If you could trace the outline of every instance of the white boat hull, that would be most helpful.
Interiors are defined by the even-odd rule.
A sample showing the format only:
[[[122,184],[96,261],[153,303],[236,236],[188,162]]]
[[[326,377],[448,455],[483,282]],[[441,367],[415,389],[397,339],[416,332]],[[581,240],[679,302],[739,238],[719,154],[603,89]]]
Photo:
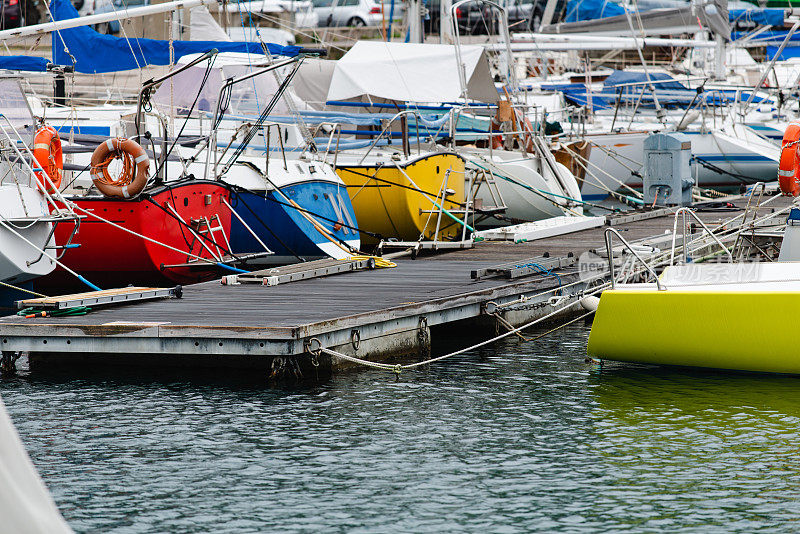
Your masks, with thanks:
[[[692,155],[696,160],[692,165],[692,176],[700,187],[718,188],[731,187],[763,181],[767,182],[776,180],[779,155],[779,148],[746,128],[738,126],[715,130],[707,133],[687,131],[692,143]],[[587,134],[587,138],[592,144],[587,175],[581,186],[581,193],[584,200],[597,200],[607,197],[610,190],[625,193],[625,188],[622,183],[637,190],[642,188],[643,141],[651,134],[646,132],[627,132],[612,134]]]
[[[43,195],[31,187],[11,185],[1,185],[0,190],[0,216],[2,220],[0,227],[0,281],[8,283],[19,283],[48,274],[56,268],[55,262],[40,253],[41,249],[56,244],[51,232],[53,223],[45,220],[36,220],[37,217],[45,217],[49,216]]]
[[[516,223],[536,221],[564,215],[582,215],[582,208],[571,203],[568,199],[580,199],[580,191],[576,180],[565,166],[555,163],[559,173],[557,178],[547,165],[543,165],[540,173],[539,163],[536,159],[522,156],[519,152],[481,149],[471,149],[466,155],[468,167],[491,170],[501,197],[506,207],[503,220],[492,218],[477,225],[481,227],[491,227]],[[476,200],[484,206],[494,205],[495,201],[486,185],[482,185],[477,191]]]

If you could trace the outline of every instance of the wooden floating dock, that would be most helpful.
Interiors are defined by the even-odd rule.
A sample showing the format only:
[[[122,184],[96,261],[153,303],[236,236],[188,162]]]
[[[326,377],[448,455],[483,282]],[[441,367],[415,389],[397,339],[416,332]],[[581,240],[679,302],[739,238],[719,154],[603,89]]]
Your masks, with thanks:
[[[365,260],[349,266],[344,262],[325,277],[308,276],[314,262],[242,276],[242,282],[225,285],[218,280],[185,287],[180,298],[160,298],[95,309],[83,316],[25,318],[17,316],[0,317],[0,344],[6,369],[20,351],[28,352],[31,368],[53,364],[153,365],[255,369],[276,377],[283,374],[332,373],[354,364],[313,353],[320,345],[365,360],[382,361],[429,354],[432,335],[456,333],[460,326],[485,333],[487,339],[503,328],[491,313],[501,313],[503,321],[518,326],[554,311],[555,302],[576,311],[587,282],[581,281],[575,259],[585,252],[604,249],[604,226],[524,243],[478,242],[473,249],[454,251],[416,258],[395,258],[396,268],[376,268]],[[629,241],[664,243],[672,237],[664,232],[673,228],[673,210],[663,210],[650,217],[626,215],[609,221]],[[742,212],[699,212],[705,224],[716,224]],[[785,207],[789,200],[771,203],[770,209]],[[331,267],[329,259],[319,266]]]

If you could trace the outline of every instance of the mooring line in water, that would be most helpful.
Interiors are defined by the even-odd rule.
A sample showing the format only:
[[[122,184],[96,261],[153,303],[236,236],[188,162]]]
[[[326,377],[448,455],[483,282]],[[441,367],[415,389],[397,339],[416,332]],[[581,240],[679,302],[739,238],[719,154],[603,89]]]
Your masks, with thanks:
[[[522,340],[528,342],[535,341],[544,337],[560,329],[592,315],[596,312],[594,311],[590,311],[543,333],[537,336],[531,337],[525,336],[519,332],[515,334]],[[507,328],[511,329],[515,328],[510,323],[501,316],[495,312],[489,315],[496,317],[500,323]]]
[[[355,363],[374,368],[393,372],[399,375],[403,370],[413,370],[419,367],[440,361],[484,346],[519,332],[558,314],[576,303],[571,302],[570,303],[555,310],[543,316],[521,326],[512,329],[499,335],[462,349],[440,356],[419,362],[408,364],[388,364],[366,360],[347,355],[328,348],[322,347],[311,352],[315,355],[322,353],[337,357],[350,362]],[[580,294],[581,298],[593,295],[605,289],[607,284],[603,284],[590,292]],[[557,328],[550,331],[558,330]]]

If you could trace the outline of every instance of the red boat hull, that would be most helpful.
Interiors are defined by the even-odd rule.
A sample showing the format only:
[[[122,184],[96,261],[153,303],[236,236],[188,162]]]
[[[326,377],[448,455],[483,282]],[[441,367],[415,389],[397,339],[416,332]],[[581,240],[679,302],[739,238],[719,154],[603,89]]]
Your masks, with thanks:
[[[103,197],[80,197],[70,198],[78,207],[89,212],[72,242],[81,246],[66,251],[61,261],[67,266],[101,287],[122,287],[129,284],[193,283],[213,278],[219,274],[219,267],[199,260],[195,256],[214,260],[214,255],[224,256],[228,247],[227,239],[230,234],[231,212],[223,200],[229,202],[229,192],[223,185],[213,182],[193,181],[154,191],[146,197],[133,200],[112,199]],[[62,269],[57,269],[43,285],[70,285],[70,275]],[[56,229],[56,242],[62,244],[66,242],[72,229],[66,225]],[[105,222],[101,218],[158,242],[154,243]],[[75,210],[82,215],[86,215],[82,210]]]

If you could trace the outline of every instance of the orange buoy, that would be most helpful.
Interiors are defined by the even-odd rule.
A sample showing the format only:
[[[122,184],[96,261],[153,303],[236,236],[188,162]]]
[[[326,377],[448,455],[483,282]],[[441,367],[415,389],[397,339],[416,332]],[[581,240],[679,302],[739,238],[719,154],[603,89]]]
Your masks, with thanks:
[[[57,192],[60,187],[62,181],[63,165],[63,156],[61,142],[58,134],[56,130],[50,126],[45,126],[37,130],[34,138],[33,153],[34,158],[43,171],[35,171],[40,188],[50,194]]]
[[[490,135],[491,149],[499,149],[503,147],[503,134],[498,134],[496,135]],[[494,132],[500,130],[502,124],[493,117],[490,124],[490,132]]]
[[[799,161],[798,154],[798,149],[800,149],[800,123],[792,123],[789,124],[784,133],[780,158],[779,163],[778,178],[780,188],[783,194],[797,197],[800,193],[800,178],[798,166]]]
[[[533,126],[530,121],[521,111],[517,110],[517,117],[522,128],[524,143],[521,139],[521,144],[525,147],[525,151],[530,154],[536,153],[535,152],[533,137],[534,133]]]
[[[91,163],[91,176],[94,184],[105,196],[128,199],[137,196],[146,186],[149,173],[149,158],[144,150],[139,144],[132,140],[124,138],[111,138],[98,146],[92,154]],[[110,175],[108,168],[110,163],[116,159],[123,159],[123,169],[120,175],[115,178]]]

